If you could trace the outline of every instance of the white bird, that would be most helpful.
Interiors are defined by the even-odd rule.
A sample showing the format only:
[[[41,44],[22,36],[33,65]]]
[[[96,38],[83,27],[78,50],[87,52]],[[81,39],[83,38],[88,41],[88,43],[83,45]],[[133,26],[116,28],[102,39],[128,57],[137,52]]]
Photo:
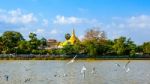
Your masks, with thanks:
[[[81,72],[82,74],[85,70],[86,72],[86,67],[84,65],[81,70]]]
[[[64,77],[66,77],[68,75],[64,73],[63,76]]]
[[[130,70],[129,66],[128,68],[125,68],[126,73],[127,72],[131,71]]]
[[[78,56],[76,54],[73,59],[68,62],[67,64],[73,63],[74,62],[76,57]]]
[[[81,70],[81,74],[83,75],[83,78],[85,78],[85,74],[86,68],[84,65]]]
[[[128,61],[125,66],[126,68],[130,62],[131,61]]]
[[[131,70],[129,69],[131,68],[127,67],[130,62],[129,60],[124,67],[125,71],[128,72]]]

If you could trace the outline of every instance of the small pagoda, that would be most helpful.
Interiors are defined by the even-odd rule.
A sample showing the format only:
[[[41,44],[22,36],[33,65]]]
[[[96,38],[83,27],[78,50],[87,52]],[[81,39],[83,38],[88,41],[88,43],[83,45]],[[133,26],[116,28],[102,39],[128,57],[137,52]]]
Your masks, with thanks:
[[[77,38],[79,37],[76,37],[74,28],[71,35],[71,37],[67,40],[65,41],[60,43],[58,46],[58,48],[62,48],[67,45],[73,45],[77,43],[78,42],[79,42],[81,41]]]

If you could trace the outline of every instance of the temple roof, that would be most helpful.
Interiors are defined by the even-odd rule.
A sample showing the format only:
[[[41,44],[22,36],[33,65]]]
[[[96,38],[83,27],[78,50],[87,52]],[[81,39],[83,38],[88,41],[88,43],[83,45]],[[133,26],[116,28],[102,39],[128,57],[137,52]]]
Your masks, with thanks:
[[[77,42],[81,41],[76,37],[75,32],[75,30],[73,29],[70,39],[60,43],[59,47],[60,47],[67,45],[71,45],[69,44],[73,45]]]
[[[69,40],[71,43],[72,44],[73,44],[77,41],[78,41],[80,40],[76,37],[74,29],[73,28],[72,34]]]

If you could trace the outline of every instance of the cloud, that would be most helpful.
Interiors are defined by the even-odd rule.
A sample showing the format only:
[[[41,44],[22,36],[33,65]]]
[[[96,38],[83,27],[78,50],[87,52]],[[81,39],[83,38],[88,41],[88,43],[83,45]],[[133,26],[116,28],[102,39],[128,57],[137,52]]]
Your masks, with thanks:
[[[46,30],[42,28],[38,28],[36,31],[36,33],[41,34],[43,34],[45,31]]]
[[[33,13],[25,13],[20,9],[19,8],[15,10],[8,10],[10,11],[5,10],[1,10],[0,13],[0,22],[2,22],[10,24],[19,24],[23,25],[30,24],[34,23],[38,21],[36,17],[35,17]]]
[[[37,34],[41,34],[44,35],[44,34],[41,33],[44,32],[44,30],[42,30],[43,26],[40,22],[42,22],[42,18],[40,19],[40,17],[36,17],[37,15],[33,14],[32,12],[26,12],[22,10],[19,8],[14,10],[5,10],[5,9],[0,9],[0,33],[3,33],[4,31],[8,31],[8,30],[10,31],[10,30],[13,30],[13,31],[18,31],[18,32],[22,33],[25,39],[28,39],[28,34],[29,34],[29,32],[36,32]],[[41,20],[40,22],[38,21]],[[40,28],[39,28],[40,27]],[[38,29],[37,29],[38,28]]]
[[[84,22],[83,21],[83,19],[71,16],[72,17],[68,17],[62,16],[57,15],[55,20],[53,22],[56,24],[76,24]]]
[[[150,28],[150,16],[148,15],[142,15],[138,16],[133,16],[127,19],[127,23],[129,27],[135,27],[142,28],[146,28],[146,27]]]
[[[43,19],[43,26],[48,26],[49,22],[47,19]]]
[[[56,19],[52,22],[55,24],[67,25],[70,24],[90,24],[97,23],[97,20],[95,19],[90,19],[80,18],[73,16],[67,17],[58,15],[54,18]]]
[[[104,23],[103,26],[104,32],[105,30],[107,34],[110,39],[119,38],[117,37],[124,36],[128,38],[133,38],[131,39],[137,43],[137,44],[141,44],[145,41],[149,41],[149,38],[145,36],[149,36],[150,35],[149,30],[150,32],[150,15],[139,15],[135,16],[121,17],[113,17],[110,23]]]
[[[128,28],[126,27],[131,28],[150,28],[150,15],[139,15],[137,16],[133,16],[122,18],[124,17],[113,17],[113,20],[116,20],[112,22],[114,22],[117,27],[124,28]]]
[[[58,34],[58,31],[55,29],[54,29],[50,31],[50,34]]]
[[[111,23],[104,24],[105,31],[106,31],[110,34],[107,34],[111,36],[110,37],[116,38],[116,37],[124,35],[122,36],[125,36],[132,37],[134,34],[136,34],[134,35],[139,34],[134,32],[140,32],[144,34],[142,35],[146,34],[147,31],[150,30],[150,15],[137,15],[139,16],[135,16],[121,17],[113,17]],[[150,33],[149,34],[150,36]]]

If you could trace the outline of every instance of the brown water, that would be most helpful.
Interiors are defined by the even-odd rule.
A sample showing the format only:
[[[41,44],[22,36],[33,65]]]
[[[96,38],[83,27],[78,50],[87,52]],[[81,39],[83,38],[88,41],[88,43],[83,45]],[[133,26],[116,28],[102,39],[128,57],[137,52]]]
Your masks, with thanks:
[[[148,60],[139,60],[141,61],[134,60],[128,61],[130,60],[123,60],[125,61],[119,60],[110,60],[90,61],[79,61],[79,60],[69,64],[68,63],[67,65],[68,61],[54,61],[50,60],[48,61],[0,61],[0,84],[150,84],[150,61]],[[82,70],[84,66],[84,70],[82,72]]]

